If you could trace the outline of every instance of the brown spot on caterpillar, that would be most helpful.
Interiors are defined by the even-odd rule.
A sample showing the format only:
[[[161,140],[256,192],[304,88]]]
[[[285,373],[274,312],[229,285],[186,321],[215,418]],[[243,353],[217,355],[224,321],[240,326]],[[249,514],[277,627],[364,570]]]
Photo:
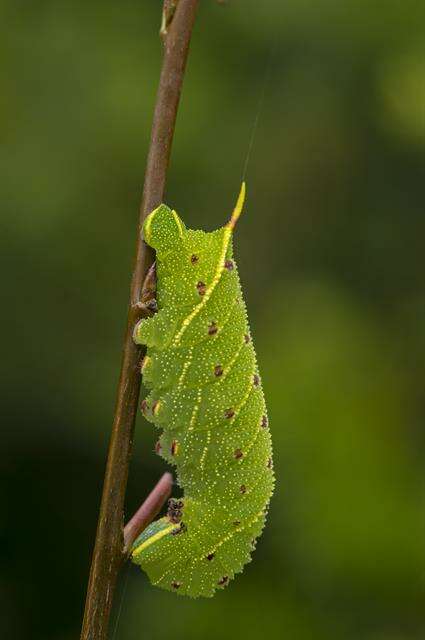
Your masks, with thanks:
[[[218,585],[221,586],[223,586],[227,584],[229,579],[228,576],[224,576],[218,581]]]
[[[182,511],[181,510],[184,505],[183,500],[177,500],[170,498],[168,502],[168,506],[167,515],[172,523],[179,523],[181,519],[182,515]],[[176,533],[172,531],[173,535]]]
[[[272,468],[273,464],[272,458],[269,458],[267,464],[267,468],[270,469]]]
[[[159,455],[161,451],[162,447],[160,441],[158,440],[155,445],[155,452]]]
[[[235,414],[234,410],[231,408],[229,408],[224,411],[224,414],[227,419],[231,419]]]
[[[168,500],[168,504],[169,508],[174,509],[181,509],[184,505],[183,501],[181,500],[177,500],[173,498],[171,498]]]
[[[239,490],[241,494],[245,494],[247,490],[246,486],[243,484],[242,484],[239,489]]]
[[[268,427],[268,419],[266,415],[263,415],[261,421],[261,427],[266,428]]]
[[[250,336],[249,334],[245,334],[244,336],[244,340],[247,345],[251,340]]]
[[[221,376],[223,373],[223,369],[221,365],[216,365],[214,369],[214,375],[217,377]]]
[[[254,387],[258,387],[258,386],[260,382],[259,376],[256,374],[254,374],[253,379],[253,383]]]
[[[173,536],[178,535],[187,531],[187,529],[186,525],[182,522],[181,521],[179,528],[176,529],[171,532],[171,533]]]
[[[213,553],[211,553],[207,555],[206,558],[209,562],[210,561],[214,558],[215,554]]]
[[[190,259],[192,264],[196,264],[197,263],[199,259],[197,255],[196,254],[192,254]]]
[[[196,286],[198,293],[200,296],[204,296],[206,292],[206,284],[201,281],[199,281]]]
[[[212,321],[208,326],[208,334],[210,335],[214,335],[217,333],[218,329],[217,325],[215,321]]]
[[[177,440],[173,440],[171,444],[171,450],[170,448],[171,454],[172,456],[177,455],[177,454],[179,450],[179,444]]]
[[[237,527],[241,524],[241,521],[237,520],[236,519],[233,523],[234,526]]]
[[[176,511],[172,511],[167,514],[167,515],[169,519],[172,523],[177,524],[180,522],[182,516],[182,512],[177,510]],[[173,531],[172,534],[175,535],[175,531]]]
[[[234,451],[234,455],[235,459],[241,459],[243,457],[243,453],[241,449],[238,448]]]
[[[181,583],[177,581],[173,581],[171,584],[172,588],[174,589],[178,589],[181,585]]]
[[[224,265],[226,269],[230,271],[233,270],[234,266],[234,264],[232,260],[229,259],[225,261]]]
[[[144,414],[146,414],[148,407],[146,399],[144,399],[141,403],[141,409]]]

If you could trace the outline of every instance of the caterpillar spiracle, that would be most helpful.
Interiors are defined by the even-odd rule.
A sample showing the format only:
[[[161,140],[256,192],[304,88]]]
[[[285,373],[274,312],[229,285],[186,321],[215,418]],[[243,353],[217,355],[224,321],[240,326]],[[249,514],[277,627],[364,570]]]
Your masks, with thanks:
[[[222,228],[209,233],[187,229],[175,211],[162,204],[147,217],[143,227],[145,242],[156,250],[156,314],[137,323],[134,333],[135,343],[147,345],[147,352],[142,364],[143,382],[150,392],[141,405],[146,418],[163,430],[155,449],[165,460],[175,466],[179,485],[184,489],[184,497],[170,499],[167,515],[155,521],[138,537],[132,548],[132,560],[141,566],[154,585],[188,596],[212,596],[216,589],[224,588],[251,558],[251,553],[264,526],[267,509],[274,485],[271,442],[265,403],[232,246],[233,229],[244,204],[246,184],[242,184],[240,195],[229,222]]]

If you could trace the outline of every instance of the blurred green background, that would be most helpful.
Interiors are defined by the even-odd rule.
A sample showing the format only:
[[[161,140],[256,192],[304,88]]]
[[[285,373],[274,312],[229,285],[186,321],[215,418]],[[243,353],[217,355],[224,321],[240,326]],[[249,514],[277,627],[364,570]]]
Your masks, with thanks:
[[[195,29],[173,151],[166,198],[192,227],[214,228],[226,221],[236,196],[267,67],[269,75],[247,174],[248,204],[237,230],[235,246],[269,408],[278,482],[265,531],[253,561],[229,588],[211,600],[190,601],[154,588],[136,567],[123,574],[115,610],[116,640],[150,639],[283,638],[290,640],[418,640],[423,637],[424,529],[423,515],[425,326],[425,223],[423,203],[425,128],[424,5],[414,0],[375,2],[355,0],[232,1],[226,6],[202,0]],[[1,532],[0,635],[4,639],[69,640],[78,638],[116,389],[143,173],[160,62],[160,2],[54,0],[2,0],[0,7],[0,138],[3,373],[2,378]],[[133,512],[165,467],[153,451],[155,431],[139,418],[128,490],[128,513]]]

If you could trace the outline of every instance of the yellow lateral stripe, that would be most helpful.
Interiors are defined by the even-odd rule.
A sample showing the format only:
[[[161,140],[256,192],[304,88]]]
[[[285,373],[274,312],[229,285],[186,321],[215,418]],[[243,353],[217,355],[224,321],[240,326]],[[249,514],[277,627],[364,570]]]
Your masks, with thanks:
[[[182,372],[178,381],[178,389],[181,389],[184,380],[188,369],[191,363],[193,355],[193,347],[191,347],[188,353],[188,356],[182,368]]]
[[[146,540],[137,547],[131,554],[133,556],[137,555],[146,548],[152,544],[156,542],[169,533],[174,530],[179,529],[180,525],[173,524],[158,532]]]
[[[205,460],[211,440],[211,432],[212,431],[208,430],[207,435],[207,442],[205,446],[204,447],[202,455],[200,459],[200,463],[199,465],[202,472],[204,470],[204,466]]]
[[[224,228],[223,246],[215,276],[209,288],[206,292],[202,300],[184,320],[180,329],[173,341],[174,346],[178,345],[182,336],[192,321],[199,313],[208,301],[218,283],[225,268],[224,265],[224,261],[225,257],[232,233],[234,227],[242,211],[245,198],[246,188],[245,182],[242,183],[236,205],[231,216],[230,220]]]
[[[192,321],[199,313],[207,303],[219,281],[224,270],[224,260],[232,232],[232,228],[228,226],[224,228],[223,244],[222,251],[220,255],[216,273],[210,287],[206,292],[201,302],[196,305],[190,314],[185,318],[179,331],[174,339],[173,343],[174,347],[178,345],[185,331]]]
[[[202,397],[202,391],[201,388],[198,392],[196,403],[195,403],[191,418],[189,425],[188,431],[192,431],[194,429],[194,425],[196,421],[197,414],[199,410]]]
[[[249,382],[246,393],[243,397],[241,402],[237,408],[236,408],[233,416],[229,422],[229,424],[232,424],[236,419],[247,402],[253,390],[253,386],[251,382]]]
[[[245,340],[243,336],[242,342],[240,346],[237,350],[233,357],[227,365],[225,366],[223,374],[221,378],[221,380],[225,379],[226,377],[230,372],[235,363],[239,356],[242,350],[245,346]]]

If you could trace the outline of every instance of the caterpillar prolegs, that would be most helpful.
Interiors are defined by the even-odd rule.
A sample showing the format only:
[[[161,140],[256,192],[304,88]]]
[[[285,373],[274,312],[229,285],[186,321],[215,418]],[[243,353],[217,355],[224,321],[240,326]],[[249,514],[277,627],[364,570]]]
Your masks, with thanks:
[[[157,314],[139,322],[134,331],[135,343],[147,345],[147,352],[142,364],[143,382],[151,391],[141,406],[146,418],[163,430],[155,450],[168,462],[176,466],[178,483],[185,490],[182,498],[169,500],[168,515],[153,522],[136,540],[132,549],[132,559],[146,571],[154,585],[188,596],[212,596],[217,588],[224,588],[251,558],[251,553],[262,530],[274,484],[271,444],[264,398],[232,247],[233,229],[242,209],[245,193],[244,183],[229,223],[210,233],[187,229],[175,211],[162,204],[147,217],[143,229],[145,241],[156,250]]]

